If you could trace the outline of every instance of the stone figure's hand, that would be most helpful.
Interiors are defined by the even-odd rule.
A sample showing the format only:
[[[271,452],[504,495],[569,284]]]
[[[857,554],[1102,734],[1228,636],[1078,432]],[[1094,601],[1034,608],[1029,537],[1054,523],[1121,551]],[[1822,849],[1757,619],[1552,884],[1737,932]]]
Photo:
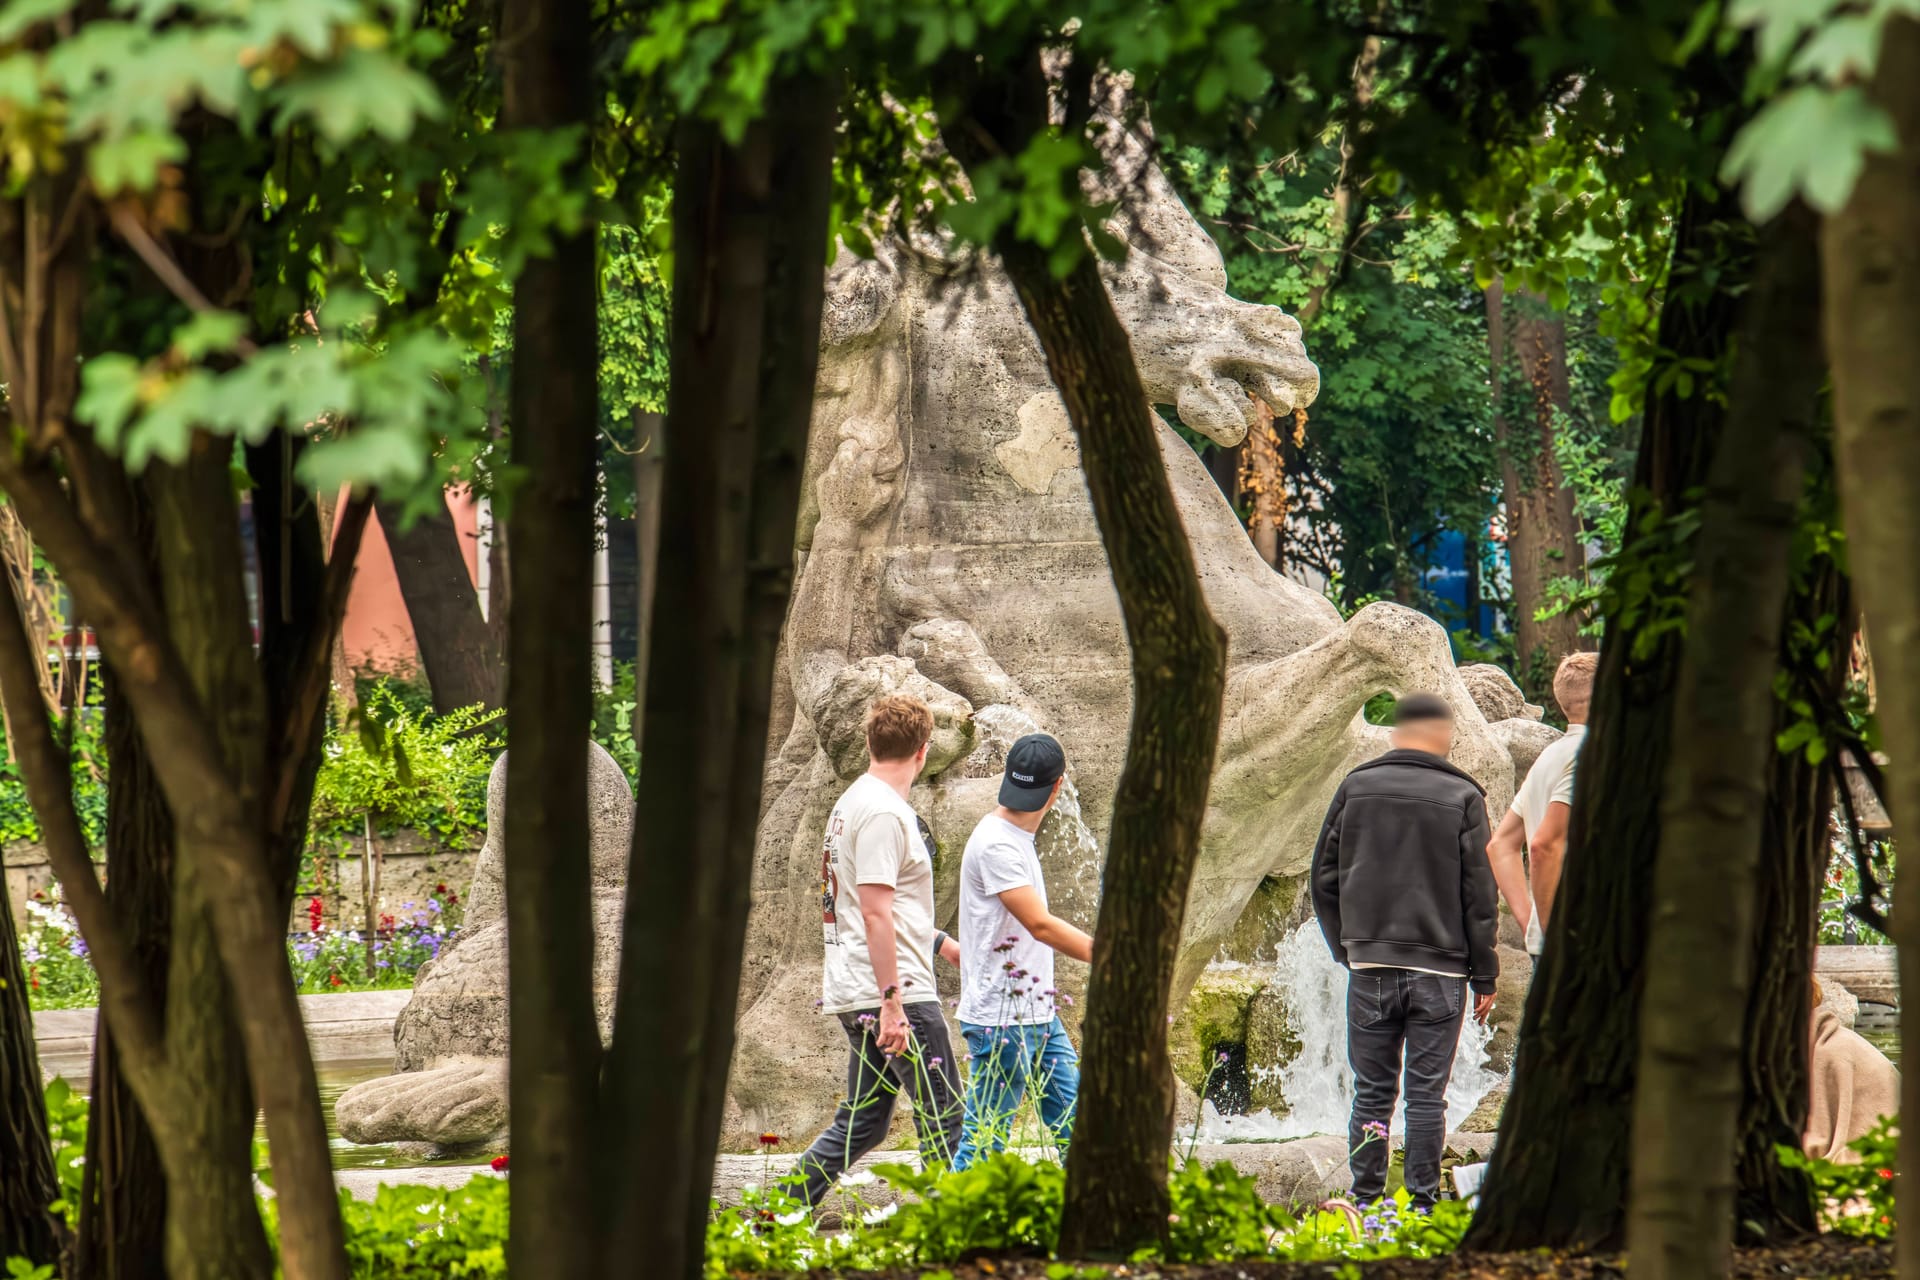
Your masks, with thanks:
[[[1475,995],[1473,1015],[1476,1022],[1485,1024],[1491,1016],[1495,1003],[1495,994],[1490,992]]]
[[[898,997],[891,997],[884,1000],[881,1006],[878,1027],[875,1035],[876,1043],[883,1053],[892,1056],[904,1054],[909,1044],[910,1028]]]

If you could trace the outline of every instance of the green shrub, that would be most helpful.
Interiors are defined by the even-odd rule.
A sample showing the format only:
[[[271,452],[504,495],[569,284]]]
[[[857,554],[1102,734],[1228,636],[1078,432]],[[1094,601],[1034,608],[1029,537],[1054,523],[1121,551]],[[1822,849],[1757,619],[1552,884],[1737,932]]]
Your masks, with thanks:
[[[471,707],[440,715],[413,707],[387,682],[370,684],[359,707],[327,734],[311,811],[312,843],[344,847],[361,838],[369,815],[376,829],[412,828],[446,849],[478,848],[486,829],[486,781],[501,746],[492,729],[501,714]]]
[[[1884,1118],[1865,1135],[1848,1146],[1859,1157],[1858,1162],[1844,1163],[1809,1157],[1795,1147],[1777,1147],[1778,1158],[1784,1167],[1806,1171],[1821,1202],[1823,1225],[1829,1230],[1865,1238],[1891,1237],[1897,1220],[1894,1195],[1898,1180],[1898,1118]]]
[[[477,1177],[460,1187],[381,1186],[371,1201],[356,1201],[343,1191],[341,1201],[348,1250],[349,1274],[359,1280],[439,1280],[443,1277],[503,1278],[507,1275],[505,1249],[508,1231],[508,1186],[505,1178]]]

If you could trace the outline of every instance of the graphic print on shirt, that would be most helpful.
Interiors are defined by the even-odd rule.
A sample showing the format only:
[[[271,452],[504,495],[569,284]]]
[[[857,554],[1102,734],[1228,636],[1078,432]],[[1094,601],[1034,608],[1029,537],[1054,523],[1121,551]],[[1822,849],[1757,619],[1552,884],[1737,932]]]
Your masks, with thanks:
[[[842,814],[836,810],[831,816],[822,851],[821,875],[819,885],[821,899],[824,943],[830,947],[838,945],[837,906],[838,877],[837,866],[845,820]]]

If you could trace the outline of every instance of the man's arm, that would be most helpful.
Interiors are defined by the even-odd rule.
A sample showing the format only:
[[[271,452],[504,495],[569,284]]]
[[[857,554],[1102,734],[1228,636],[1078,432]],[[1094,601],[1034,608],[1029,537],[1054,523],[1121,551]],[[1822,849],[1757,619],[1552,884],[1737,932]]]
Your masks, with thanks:
[[[1339,899],[1339,851],[1341,818],[1345,801],[1344,782],[1330,805],[1314,850],[1311,874],[1311,888],[1314,910],[1326,941],[1335,959],[1344,967],[1348,961],[1342,942]]]
[[[1509,808],[1487,849],[1493,875],[1500,892],[1524,933],[1531,918],[1526,865],[1523,856],[1525,846],[1524,821],[1518,813]]]
[[[1060,953],[1085,962],[1090,962],[1092,957],[1092,938],[1080,929],[1050,913],[1034,886],[1029,885],[1003,890],[997,895],[1010,912],[1034,938]]]
[[[1563,864],[1571,809],[1569,804],[1556,800],[1550,804],[1530,846],[1531,877],[1535,904],[1538,910],[1540,926],[1544,930],[1550,917]]]
[[[875,1040],[884,1053],[900,1053],[905,1051],[908,1041],[908,1029],[899,987],[895,924],[893,914],[895,888],[890,885],[860,885],[860,908],[865,928],[870,961],[882,999]]]
[[[1491,1009],[1499,970],[1497,950],[1497,889],[1487,851],[1490,841],[1489,826],[1484,802],[1477,794],[1467,805],[1460,841],[1462,910],[1469,954],[1469,980],[1476,997],[1475,1017],[1483,1021]]]

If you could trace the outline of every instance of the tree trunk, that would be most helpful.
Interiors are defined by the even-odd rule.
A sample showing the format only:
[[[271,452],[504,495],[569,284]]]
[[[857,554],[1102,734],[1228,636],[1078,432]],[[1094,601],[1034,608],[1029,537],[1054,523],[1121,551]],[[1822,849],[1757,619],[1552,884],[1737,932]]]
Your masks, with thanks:
[[[1486,293],[1494,402],[1493,425],[1501,464],[1512,587],[1516,663],[1522,683],[1533,693],[1549,680],[1560,658],[1582,647],[1578,619],[1565,613],[1540,622],[1535,615],[1547,603],[1549,583],[1555,578],[1579,572],[1584,556],[1571,490],[1566,487],[1555,450],[1559,422],[1570,408],[1564,318],[1549,311],[1543,299],[1529,295],[1517,306],[1508,307],[1502,282],[1497,277]],[[1532,429],[1521,431],[1511,419],[1516,406],[1506,391],[1508,364],[1516,366],[1526,385],[1525,418]]]
[[[170,1067],[195,1084],[174,1097],[174,1139],[161,1150],[170,1189],[167,1258],[169,1278],[272,1276],[273,1261],[252,1194],[252,1143],[256,1110],[229,981],[219,952],[218,874],[191,850],[192,834],[178,829],[172,904],[173,933],[167,982],[166,1054]],[[180,466],[155,465],[151,479],[163,594],[172,641],[185,659],[194,692],[210,713],[237,796],[250,814],[261,813],[266,759],[266,690],[252,650],[227,441],[202,436]]]
[[[1888,807],[1896,822],[1920,821],[1920,577],[1914,573],[1913,552],[1920,543],[1920,364],[1913,356],[1920,343],[1920,22],[1896,16],[1885,25],[1871,96],[1891,117],[1900,142],[1896,151],[1870,153],[1846,208],[1828,218],[1823,233],[1825,334],[1832,367],[1837,467],[1852,569],[1863,613],[1871,628],[1880,724],[1890,758]],[[1903,992],[1920,991],[1920,875],[1896,876],[1891,918]],[[1920,1130],[1902,1128],[1898,1201],[1909,1222],[1920,1221]],[[1898,1274],[1920,1277],[1920,1229],[1898,1233]],[[1902,1114],[1920,1117],[1920,1070],[1902,1072]]]
[[[710,1181],[730,1062],[777,646],[791,587],[800,482],[816,372],[838,93],[834,80],[809,76],[775,82],[767,112],[731,145],[709,121],[682,121],[677,134],[672,363],[657,538],[685,551],[653,560],[655,587],[641,587],[653,616],[676,619],[651,635],[642,726],[672,725],[673,750],[650,750],[641,769],[616,1038],[605,1098],[621,1150],[648,1150],[658,1157],[609,1170],[607,1211],[615,1225],[608,1274],[692,1279],[701,1274]],[[623,1214],[631,1202],[658,1206],[653,1216]],[[642,511],[643,576],[648,518]]]
[[[461,536],[443,498],[426,513],[406,524],[401,503],[381,502],[377,507],[437,712],[445,713],[478,704],[490,709],[500,705],[502,680],[501,653],[485,616],[460,543]]]
[[[1661,816],[1662,830],[1648,931],[1632,1143],[1629,1254],[1634,1277],[1694,1279],[1727,1274],[1733,1239],[1736,1155],[1743,1084],[1743,1044],[1754,965],[1756,889],[1776,717],[1773,691],[1806,465],[1824,370],[1820,357],[1818,257],[1812,213],[1796,204],[1762,232],[1732,373],[1728,419],[1703,499]]]
[[[1009,227],[996,244],[1076,431],[1084,473],[1126,625],[1131,656],[1132,708],[1125,762],[1116,787],[1083,1026],[1084,1067],[1074,1142],[1069,1155],[1058,1253],[1068,1258],[1123,1258],[1163,1240],[1167,1229],[1168,1165],[1173,1123],[1172,1071],[1165,1041],[1171,982],[1212,774],[1225,680],[1225,635],[1209,612],[1164,466],[1157,419],[1091,252],[1083,252],[1063,277],[1054,271],[1047,248],[1019,239]],[[995,155],[1018,155],[1048,120],[1048,83],[1037,54],[1005,70],[965,64],[953,74],[964,89],[965,116],[942,124],[948,146],[964,166],[974,167]],[[1084,119],[1091,69],[1067,75],[1068,120]]]
[[[1515,1056],[1513,1083],[1481,1204],[1464,1244],[1473,1250],[1594,1249],[1619,1244],[1624,1224],[1632,1092],[1638,1047],[1639,987],[1655,852],[1661,839],[1658,803],[1667,764],[1681,645],[1674,630],[1654,633],[1609,616],[1569,828],[1568,850],[1544,955],[1534,973]],[[1678,220],[1668,294],[1660,319],[1659,345],[1678,357],[1714,358],[1726,348],[1738,322],[1738,282],[1745,277],[1734,198],[1689,195]],[[1647,554],[1659,548],[1646,517],[1657,511],[1661,526],[1686,510],[1689,492],[1703,485],[1725,421],[1724,408],[1705,396],[1683,399],[1668,394],[1649,399],[1633,488],[1648,495],[1627,527],[1624,555]]]
[[[1255,401],[1255,423],[1249,429],[1245,445],[1247,472],[1240,488],[1254,496],[1247,529],[1256,549],[1269,566],[1278,566],[1286,507],[1286,497],[1280,438],[1275,428],[1273,410],[1262,402]]]
[[[75,1270],[77,1280],[163,1280],[168,1195],[156,1133],[119,1064],[120,1048],[105,1015],[96,1024],[88,1132]],[[142,972],[150,977],[140,995],[164,1020],[165,976],[170,966],[174,830],[172,819],[111,664],[105,672],[104,738],[109,778],[106,842],[107,901],[114,924],[127,940]],[[132,517],[138,543],[153,553],[152,511],[143,491],[134,491]],[[157,564],[150,570],[158,595]]]
[[[651,626],[658,569],[666,443],[662,427],[662,414],[634,411],[637,447],[632,459],[635,499],[636,562],[638,583],[637,642],[634,674],[636,701],[644,708],[651,655]],[[634,717],[635,743],[643,743],[644,715]]]
[[[524,474],[509,520],[517,579],[508,629],[510,760],[506,783],[506,888],[509,918],[510,1106],[514,1132],[509,1264],[514,1275],[588,1276],[605,1256],[594,1223],[597,1194],[593,1153],[604,1140],[597,1117],[601,1048],[595,1013],[588,800],[584,765],[592,716],[592,612],[597,440],[597,283],[594,228],[588,223],[555,238],[550,255],[529,260],[516,283],[510,412],[513,462]],[[585,0],[509,0],[502,10],[500,52],[504,82],[502,124],[513,130],[585,129],[593,119],[591,5]],[[586,184],[586,155],[570,158],[566,181]],[[634,1202],[621,1207],[639,1217],[654,1214],[655,1207]],[[648,1163],[659,1155],[628,1148],[622,1155]]]
[[[1816,765],[1802,752],[1774,752],[1764,818],[1754,936],[1754,974],[1747,1006],[1743,1053],[1745,1079],[1737,1160],[1736,1228],[1746,1243],[1758,1245],[1809,1236],[1817,1230],[1814,1190],[1805,1173],[1781,1165],[1775,1149],[1801,1143],[1810,1104],[1809,1043],[1812,968],[1821,879],[1828,859],[1838,756],[1830,753]],[[1793,697],[1833,712],[1839,708],[1855,628],[1844,574],[1830,555],[1820,554],[1801,569],[1779,642]],[[1793,718],[1789,708],[1776,699],[1774,732],[1789,729]],[[1819,631],[1823,618],[1832,627],[1823,637]],[[1796,635],[1822,637],[1804,645]]]
[[[32,1263],[59,1266],[65,1227],[50,1207],[61,1194],[50,1147],[50,1134],[28,994],[29,986],[10,903],[0,902],[0,1259],[20,1257]]]

